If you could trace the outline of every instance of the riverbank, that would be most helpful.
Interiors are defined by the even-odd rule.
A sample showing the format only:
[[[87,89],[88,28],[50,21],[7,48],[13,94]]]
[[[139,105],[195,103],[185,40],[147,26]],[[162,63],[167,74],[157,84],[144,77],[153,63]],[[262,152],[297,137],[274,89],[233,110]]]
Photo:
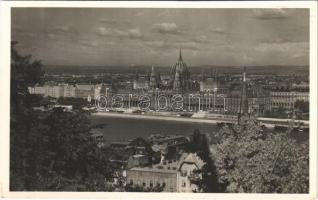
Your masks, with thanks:
[[[236,123],[236,119],[223,119],[225,120],[214,118],[203,118],[185,117],[173,115],[161,115],[155,114],[157,115],[149,114],[141,114],[127,113],[105,112],[96,112],[98,113],[93,113],[94,116],[103,116],[119,118],[142,119],[156,120],[169,121],[181,122],[194,123],[205,123],[209,124],[226,123]],[[263,118],[259,118],[260,122],[261,121],[262,125],[264,125],[268,128],[273,128],[278,125],[288,126],[288,119]],[[304,126],[309,127],[309,121],[298,120],[297,119],[298,123],[302,123]],[[283,124],[280,123],[283,122]]]
[[[228,123],[231,121],[227,120],[222,120],[210,119],[190,118],[181,117],[173,116],[152,115],[140,114],[120,113],[108,112],[99,112],[91,114],[94,116],[103,116],[112,117],[123,118],[142,119],[159,120],[183,122],[200,123],[207,123],[211,124],[224,123]]]

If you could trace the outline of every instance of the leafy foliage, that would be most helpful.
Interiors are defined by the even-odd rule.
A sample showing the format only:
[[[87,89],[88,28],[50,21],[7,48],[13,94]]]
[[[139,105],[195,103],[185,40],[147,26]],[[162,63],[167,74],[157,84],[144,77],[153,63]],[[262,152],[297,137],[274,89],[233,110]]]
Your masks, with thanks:
[[[114,190],[113,186],[105,179],[112,179],[114,174],[114,169],[108,161],[108,157],[99,149],[90,137],[91,124],[87,113],[78,111],[74,112],[64,112],[60,107],[47,112],[36,111],[31,108],[38,104],[45,104],[45,102],[41,97],[28,94],[27,86],[32,85],[40,81],[43,74],[42,69],[42,64],[38,61],[31,61],[31,56],[22,56],[18,54],[14,47],[15,43],[13,42],[11,66],[12,70],[11,83],[11,107],[10,130],[10,190],[17,191],[94,191],[110,191]]]
[[[88,103],[86,99],[81,98],[67,97],[60,97],[60,99],[59,97],[57,101],[59,104],[66,105],[72,105],[73,107],[73,109],[77,109],[78,110],[82,108],[83,106],[87,106]]]
[[[219,143],[214,147],[214,158],[220,183],[225,184],[227,192],[278,193],[307,193],[309,185],[309,156],[308,143],[297,143],[290,135],[292,128],[289,128],[286,132],[274,133],[264,133],[261,128],[256,119],[243,117],[240,124],[231,127],[227,126],[223,127],[218,134],[221,139]]]
[[[299,109],[300,111],[304,113],[308,113],[309,111],[309,102],[306,102],[302,100],[297,100],[295,103],[295,108]]]
[[[192,183],[198,185],[200,189],[204,192],[219,192],[223,191],[221,183],[220,185],[217,178],[216,168],[213,160],[211,156],[208,138],[205,134],[201,134],[199,130],[197,129],[196,129],[193,134],[190,141],[185,148],[185,150],[189,152],[196,153],[205,163],[201,170],[197,172],[202,174],[202,179],[198,180],[192,181]]]

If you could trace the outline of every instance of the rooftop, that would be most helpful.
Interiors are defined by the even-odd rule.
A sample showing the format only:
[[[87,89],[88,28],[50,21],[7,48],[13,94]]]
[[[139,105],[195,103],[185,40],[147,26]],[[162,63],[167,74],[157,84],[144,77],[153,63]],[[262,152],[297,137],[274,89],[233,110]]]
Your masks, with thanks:
[[[177,173],[178,169],[179,163],[178,161],[165,161],[165,164],[161,164],[161,163],[155,165],[143,167],[134,167],[128,170],[133,171],[147,171],[151,172],[166,173]]]
[[[118,141],[116,142],[112,142],[111,145],[126,145],[126,146],[130,144],[131,142],[124,141],[122,142]]]
[[[150,136],[149,135],[148,140],[153,141],[164,141],[168,140],[177,139],[186,138],[185,136],[179,135],[167,135],[155,134]]]
[[[144,171],[162,173],[177,173],[177,172],[182,164],[184,163],[188,163],[195,164],[198,168],[202,168],[204,164],[204,162],[194,153],[183,153],[179,156],[181,157],[177,160],[169,160],[163,161],[163,163],[156,164],[151,166],[141,167],[134,167],[128,170],[133,171]]]

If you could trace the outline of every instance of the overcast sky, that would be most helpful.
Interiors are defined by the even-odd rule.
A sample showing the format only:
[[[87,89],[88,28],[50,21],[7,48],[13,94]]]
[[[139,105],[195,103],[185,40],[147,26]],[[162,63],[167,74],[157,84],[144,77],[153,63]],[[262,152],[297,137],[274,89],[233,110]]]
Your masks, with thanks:
[[[170,66],[175,63],[178,57],[179,48],[182,48],[183,56],[186,63],[191,66],[204,65],[308,65],[309,61],[309,10],[305,9],[156,9],[108,8],[12,8],[12,39],[19,41],[19,50],[25,54],[31,54],[37,59],[41,59],[44,64],[59,65],[150,65]]]

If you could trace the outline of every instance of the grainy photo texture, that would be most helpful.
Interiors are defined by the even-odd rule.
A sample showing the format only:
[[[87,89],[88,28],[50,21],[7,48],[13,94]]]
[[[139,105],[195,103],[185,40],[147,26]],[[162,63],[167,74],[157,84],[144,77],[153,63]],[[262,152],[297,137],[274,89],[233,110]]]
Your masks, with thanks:
[[[309,9],[278,9],[162,8],[11,8],[11,91],[10,142],[10,191],[89,191],[120,192],[185,192],[226,193],[309,193]]]

